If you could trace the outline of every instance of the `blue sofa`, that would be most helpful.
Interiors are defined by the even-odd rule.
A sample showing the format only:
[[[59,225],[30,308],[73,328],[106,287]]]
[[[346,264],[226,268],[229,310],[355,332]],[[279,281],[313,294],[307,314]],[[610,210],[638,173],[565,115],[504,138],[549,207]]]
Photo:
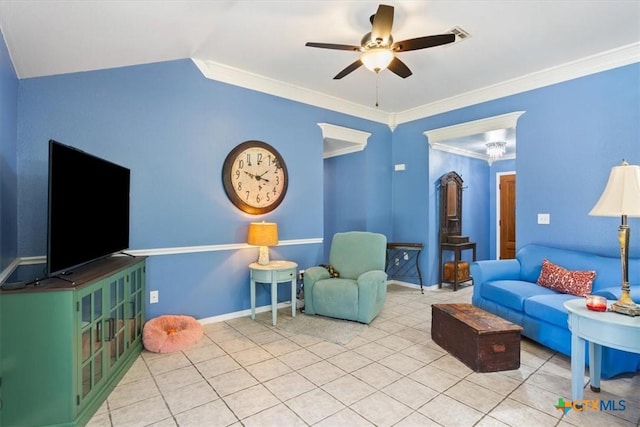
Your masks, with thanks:
[[[602,256],[580,251],[561,249],[538,245],[527,245],[518,251],[515,259],[478,261],[471,264],[471,273],[474,283],[472,303],[477,306],[523,327],[523,335],[548,347],[569,356],[571,351],[571,336],[567,322],[568,314],[563,305],[565,301],[579,297],[561,293],[541,286],[536,283],[542,267],[542,260],[546,259],[569,270],[595,270],[597,274],[592,287],[592,294],[604,296],[608,299],[617,300],[621,294],[620,286],[622,278],[620,258]],[[623,373],[639,371],[640,367],[640,355],[603,347],[602,358],[602,377],[609,378]],[[631,297],[636,303],[640,302],[640,259],[629,259],[629,280],[631,284]]]

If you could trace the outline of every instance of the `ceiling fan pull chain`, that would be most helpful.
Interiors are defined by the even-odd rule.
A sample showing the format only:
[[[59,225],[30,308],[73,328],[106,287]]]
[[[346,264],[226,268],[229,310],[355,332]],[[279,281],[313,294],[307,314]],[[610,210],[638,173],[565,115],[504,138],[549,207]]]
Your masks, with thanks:
[[[379,105],[378,101],[379,97],[379,72],[377,72],[376,75],[376,101],[375,106],[378,107]]]

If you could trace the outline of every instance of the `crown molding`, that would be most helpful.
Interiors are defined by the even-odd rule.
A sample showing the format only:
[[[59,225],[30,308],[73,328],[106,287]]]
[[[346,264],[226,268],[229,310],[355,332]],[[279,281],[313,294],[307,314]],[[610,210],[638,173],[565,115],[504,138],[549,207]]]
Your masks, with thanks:
[[[395,123],[400,124],[488,101],[543,87],[627,65],[640,62],[640,42],[635,43],[546,69],[452,97],[412,109],[397,113]]]
[[[502,129],[516,127],[518,119],[525,111],[514,112],[467,122],[426,131],[422,133],[428,138],[428,143],[432,146],[440,142],[445,140],[463,137],[492,131]]]
[[[437,142],[432,144],[430,142],[429,146],[433,149],[449,153],[482,160],[487,162],[490,166],[494,163],[499,161],[515,159],[517,155],[513,154],[508,154],[503,156],[498,159],[492,159],[488,156],[484,154],[480,154],[476,152],[449,145],[442,144]]]
[[[385,124],[389,123],[389,113],[378,110],[305,88],[262,76],[239,69],[207,60],[190,58],[206,78],[257,91],[318,107]]]
[[[399,112],[384,112],[312,90],[262,76],[239,69],[207,60],[191,58],[195,65],[206,78],[265,93],[310,105],[385,124],[393,131],[397,125],[461,108],[570,80],[627,65],[640,62],[640,41],[631,44],[532,73],[479,89]]]
[[[477,153],[473,151],[449,145],[442,144],[437,142],[433,143],[429,142],[429,146],[433,149],[449,153],[477,159],[482,160],[486,160],[486,156]]]
[[[490,166],[495,162],[502,160],[515,159],[515,154],[504,155],[498,159],[491,159],[488,155],[442,143],[444,141],[493,131],[502,129],[515,128],[518,120],[524,111],[513,112],[458,124],[426,131],[422,133],[427,139],[429,146],[433,149],[455,154],[487,161]]]

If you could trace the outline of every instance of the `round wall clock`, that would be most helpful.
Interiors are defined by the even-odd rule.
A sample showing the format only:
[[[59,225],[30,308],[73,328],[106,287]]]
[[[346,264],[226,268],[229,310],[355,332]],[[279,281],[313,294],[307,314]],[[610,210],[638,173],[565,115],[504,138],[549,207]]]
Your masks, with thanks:
[[[288,185],[288,176],[286,166],[282,157],[275,148],[264,142],[251,140],[244,142],[235,147],[227,156],[223,164],[222,175],[224,189],[231,202],[242,211],[255,215],[262,214],[272,211],[281,203],[286,193]]]

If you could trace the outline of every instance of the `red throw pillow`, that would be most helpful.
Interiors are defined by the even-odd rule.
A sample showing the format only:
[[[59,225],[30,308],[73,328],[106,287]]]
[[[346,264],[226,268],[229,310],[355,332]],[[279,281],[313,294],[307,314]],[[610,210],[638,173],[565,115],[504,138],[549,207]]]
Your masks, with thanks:
[[[544,258],[541,272],[538,278],[537,283],[542,286],[564,293],[579,296],[585,296],[591,294],[592,285],[596,275],[596,271],[574,271],[568,270],[545,259]]]

